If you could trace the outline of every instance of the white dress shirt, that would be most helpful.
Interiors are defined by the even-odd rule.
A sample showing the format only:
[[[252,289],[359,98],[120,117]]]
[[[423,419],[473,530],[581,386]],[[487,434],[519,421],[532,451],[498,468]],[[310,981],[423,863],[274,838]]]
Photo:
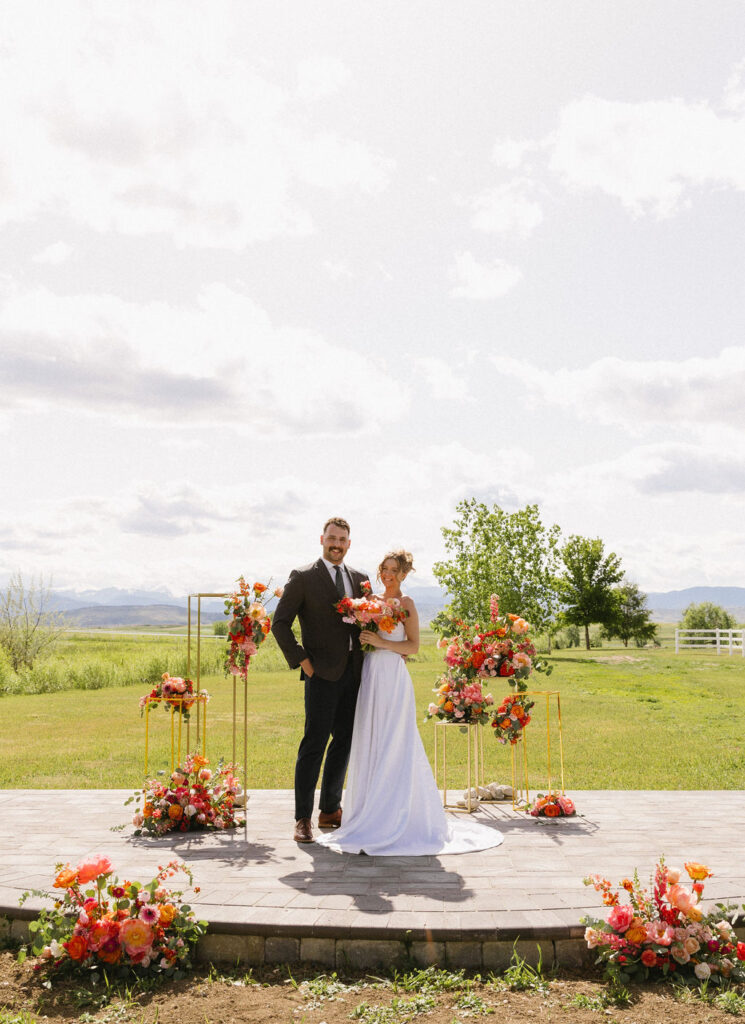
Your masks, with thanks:
[[[346,568],[342,562],[339,566],[340,568],[346,596],[353,597],[352,581]],[[333,563],[322,557],[322,560],[326,566],[329,572],[335,587],[336,585],[336,570],[337,566]]]

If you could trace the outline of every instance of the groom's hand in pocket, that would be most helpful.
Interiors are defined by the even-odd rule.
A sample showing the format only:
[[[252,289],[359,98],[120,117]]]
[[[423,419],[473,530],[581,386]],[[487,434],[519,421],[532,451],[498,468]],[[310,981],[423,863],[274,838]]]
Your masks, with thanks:
[[[300,666],[304,673],[307,678],[311,678],[314,674],[314,670],[310,659],[306,658],[300,662]]]

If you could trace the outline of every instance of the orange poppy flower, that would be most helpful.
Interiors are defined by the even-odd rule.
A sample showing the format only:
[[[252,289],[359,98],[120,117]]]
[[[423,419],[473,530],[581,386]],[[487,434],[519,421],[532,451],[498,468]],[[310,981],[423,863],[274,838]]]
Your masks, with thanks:
[[[53,884],[53,887],[60,888],[67,888],[74,884],[77,878],[77,871],[67,864],[57,875]]]
[[[171,804],[168,810],[168,814],[169,818],[173,820],[177,820],[181,818],[183,814],[183,811],[180,805],[176,804]]]
[[[444,711],[449,713],[450,712],[454,711],[454,706],[452,702],[450,701],[446,701],[444,705]]]
[[[685,862],[685,868],[690,878],[696,881],[702,881],[711,876],[712,874],[706,866],[697,862]]]

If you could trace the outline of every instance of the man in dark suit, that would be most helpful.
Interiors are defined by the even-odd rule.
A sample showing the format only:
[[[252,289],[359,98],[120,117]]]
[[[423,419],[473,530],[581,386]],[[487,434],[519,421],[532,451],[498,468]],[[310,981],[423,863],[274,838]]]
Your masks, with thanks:
[[[305,729],[298,753],[295,771],[295,841],[304,843],[313,842],[311,821],[317,780],[326,753],[320,795],[319,828],[337,828],[341,823],[341,796],[348,763],[363,658],[358,627],[345,623],[333,605],[344,596],[361,597],[366,574],[344,566],[344,558],[350,546],[350,528],[346,520],[334,516],[326,522],[321,536],[322,556],[314,563],[292,571],[273,616],[272,631],[291,669],[300,667],[305,686]],[[291,625],[297,617],[300,623],[302,643],[298,643]]]

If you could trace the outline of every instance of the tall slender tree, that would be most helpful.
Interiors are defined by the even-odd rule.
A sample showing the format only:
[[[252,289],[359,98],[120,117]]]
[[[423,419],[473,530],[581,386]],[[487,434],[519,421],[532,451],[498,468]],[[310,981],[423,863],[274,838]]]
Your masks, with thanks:
[[[606,624],[611,621],[614,610],[613,586],[623,578],[619,556],[612,552],[605,554],[603,541],[599,538],[592,539],[572,534],[561,550],[561,557],[565,572],[559,577],[559,594],[564,605],[562,615],[566,622],[584,627],[586,649],[590,649],[589,626],[594,623]]]
[[[502,612],[521,614],[529,621],[535,632],[550,632],[554,627],[558,610],[556,575],[559,565],[559,526],[547,527],[542,523],[537,505],[529,505],[513,513],[506,512],[495,504],[491,508],[473,498],[459,502],[454,525],[441,529],[449,558],[435,564],[432,572],[451,596],[450,610],[455,616],[482,623],[489,620],[489,598],[498,593]]]

